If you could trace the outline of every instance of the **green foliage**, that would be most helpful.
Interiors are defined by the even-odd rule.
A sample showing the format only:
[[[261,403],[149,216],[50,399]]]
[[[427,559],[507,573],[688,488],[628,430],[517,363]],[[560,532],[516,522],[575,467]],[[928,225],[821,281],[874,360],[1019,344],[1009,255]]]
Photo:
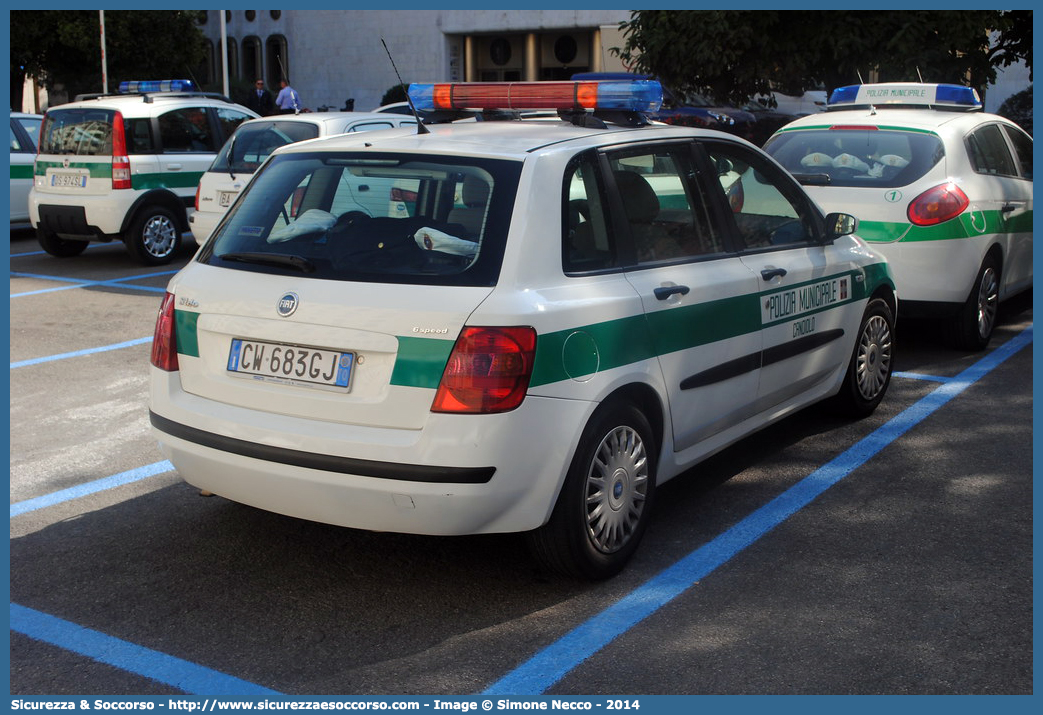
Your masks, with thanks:
[[[620,24],[627,42],[617,54],[636,71],[656,75],[678,95],[699,90],[738,106],[773,88],[793,95],[823,85],[827,90],[869,79],[870,70],[877,70],[880,81],[914,81],[967,83],[981,90],[996,77],[996,68],[1024,59],[1031,66],[1031,11],[787,11],[678,11],[644,10],[632,12],[631,20]],[[990,46],[989,31],[998,32],[998,42]]]
[[[406,93],[408,85],[400,84],[396,84],[387,90],[383,96],[378,106],[382,106],[388,104],[407,101],[407,95]]]
[[[1009,97],[997,110],[998,114],[1016,123],[1032,136],[1033,129],[1033,94],[1032,85],[1028,88]]]
[[[63,85],[70,97],[78,93],[102,91],[102,76],[99,14],[97,10],[11,10],[10,17],[12,79],[21,72],[35,77],[48,87]],[[205,38],[197,24],[198,12],[149,10],[122,11],[108,10],[105,14],[106,59],[110,92],[122,81],[176,78],[191,78],[205,56]]]

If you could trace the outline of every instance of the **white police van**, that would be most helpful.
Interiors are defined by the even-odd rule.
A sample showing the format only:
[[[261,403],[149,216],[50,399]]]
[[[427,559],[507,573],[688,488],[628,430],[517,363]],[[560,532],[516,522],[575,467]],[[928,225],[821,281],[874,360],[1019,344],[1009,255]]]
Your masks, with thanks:
[[[945,318],[958,347],[975,350],[985,349],[994,329],[999,302],[1032,287],[1033,140],[1025,131],[1005,118],[984,112],[974,89],[954,84],[885,83],[842,87],[832,93],[827,112],[799,119],[781,128],[765,145],[765,150],[797,176],[812,197],[825,208],[850,212],[859,218],[859,235],[888,259],[901,295],[903,316]]]
[[[172,260],[188,227],[188,216],[194,205],[196,185],[229,135],[242,121],[258,116],[253,112],[218,95],[196,91],[190,80],[121,83],[118,95],[92,95],[48,109],[44,118],[29,200],[30,219],[42,248],[54,256],[69,257],[81,254],[91,240],[124,240],[129,252],[144,265],[159,265]]]
[[[187,482],[228,499],[299,518],[363,529],[437,535],[525,531],[538,559],[551,569],[596,579],[614,575],[633,554],[652,512],[657,486],[731,443],[816,401],[828,399],[849,415],[872,413],[887,391],[893,365],[896,293],[885,261],[853,233],[855,221],[842,213],[824,216],[788,173],[756,147],[730,134],[647,123],[662,94],[656,81],[410,85],[412,99],[421,109],[557,109],[561,120],[475,121],[417,127],[420,132],[345,135],[284,146],[273,153],[193,260],[170,283],[158,317],[152,354],[150,418],[161,448]],[[333,211],[345,177],[392,180],[408,195],[408,215],[339,216]]]

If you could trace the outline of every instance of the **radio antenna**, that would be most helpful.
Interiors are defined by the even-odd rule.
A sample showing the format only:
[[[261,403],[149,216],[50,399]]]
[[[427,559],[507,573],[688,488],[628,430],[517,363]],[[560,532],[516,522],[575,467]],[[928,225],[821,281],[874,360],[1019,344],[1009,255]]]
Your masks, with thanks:
[[[381,42],[388,56],[400,85],[405,89],[406,99],[411,111],[417,122],[418,128],[418,134],[424,134],[431,132],[423,123],[408,93],[408,88],[403,81],[398,71],[391,54],[383,38],[381,38]]]

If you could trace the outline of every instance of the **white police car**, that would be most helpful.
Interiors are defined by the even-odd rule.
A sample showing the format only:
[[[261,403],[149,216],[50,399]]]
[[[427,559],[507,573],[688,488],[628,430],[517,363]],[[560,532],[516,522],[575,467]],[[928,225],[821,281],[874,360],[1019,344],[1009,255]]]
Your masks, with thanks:
[[[29,222],[28,197],[33,181],[32,173],[36,152],[36,142],[43,117],[37,114],[17,112],[10,112],[10,220],[12,224]]]
[[[753,145],[726,133],[646,123],[643,113],[659,105],[658,82],[411,84],[410,93],[419,108],[560,109],[563,120],[475,121],[417,127],[420,132],[347,135],[286,145],[274,152],[194,259],[171,281],[158,317],[152,356],[150,418],[160,445],[186,482],[230,499],[294,517],[363,529],[439,535],[526,531],[536,556],[552,569],[597,579],[616,573],[632,554],[648,523],[657,486],[746,435],[827,397],[850,414],[868,415],[883,398],[891,376],[896,295],[885,261],[854,235],[851,216],[822,214],[790,175]],[[407,217],[337,215],[331,210],[345,186],[362,179],[393,179],[409,196]]]
[[[29,204],[30,219],[42,248],[54,256],[65,257],[80,255],[91,240],[123,240],[131,254],[147,266],[168,263],[174,256],[188,227],[188,214],[193,206],[196,185],[226,139],[241,122],[257,114],[218,95],[196,91],[189,80],[168,80],[158,82],[121,82],[119,95],[94,95],[48,109],[44,117]]]
[[[967,349],[984,349],[993,331],[999,302],[1032,286],[1032,139],[1015,124],[999,116],[984,113],[974,89],[956,85],[890,83],[844,87],[833,91],[827,113],[802,118],[783,127],[765,145],[765,150],[797,176],[809,193],[824,208],[852,213],[859,218],[859,235],[888,258],[901,295],[903,315],[949,319],[956,344]]]
[[[277,115],[249,120],[238,126],[202,177],[196,190],[195,211],[189,218],[194,237],[201,242],[207,238],[259,166],[274,149],[289,143],[344,133],[382,130],[406,126],[416,126],[417,120],[411,116],[358,112],[314,112],[301,114]],[[353,207],[371,216],[367,206],[379,192],[376,187],[363,182],[356,186],[352,199]],[[388,197],[383,197],[385,209]]]

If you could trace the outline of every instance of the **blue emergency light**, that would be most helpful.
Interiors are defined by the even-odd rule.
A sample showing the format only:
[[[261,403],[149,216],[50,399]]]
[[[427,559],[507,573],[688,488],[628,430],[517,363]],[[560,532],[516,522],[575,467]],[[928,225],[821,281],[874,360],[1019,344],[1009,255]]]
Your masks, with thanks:
[[[119,92],[127,94],[153,92],[191,92],[197,89],[194,82],[188,79],[173,79],[171,80],[131,81],[124,81],[119,84]]]
[[[943,107],[961,109],[982,109],[982,104],[975,89],[971,87],[950,84],[890,83],[878,83],[846,86],[835,89],[828,100],[828,108],[832,109],[847,106],[885,106],[890,105]]]

